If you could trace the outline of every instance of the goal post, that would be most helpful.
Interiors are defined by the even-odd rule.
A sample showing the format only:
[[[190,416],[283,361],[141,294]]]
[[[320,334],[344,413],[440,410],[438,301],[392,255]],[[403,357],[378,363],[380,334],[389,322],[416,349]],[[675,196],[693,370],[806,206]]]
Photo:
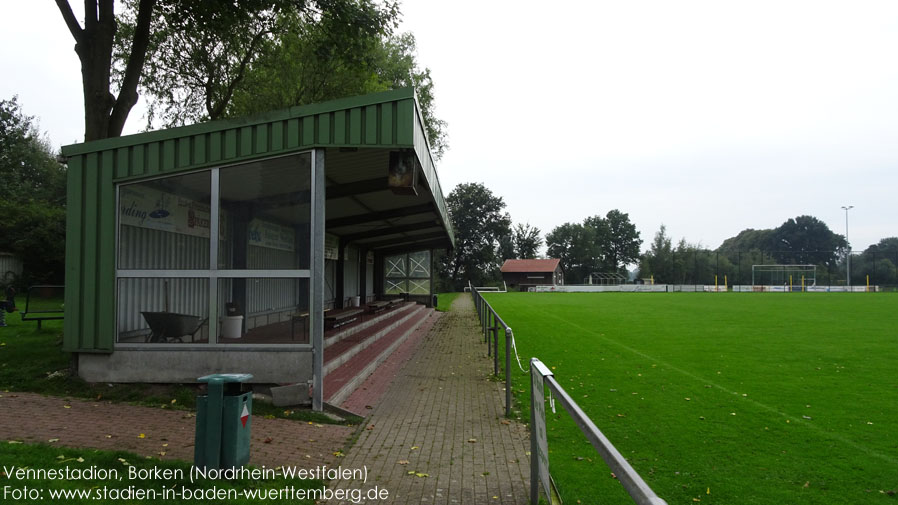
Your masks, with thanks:
[[[761,285],[779,286],[786,285],[804,286],[808,287],[816,285],[816,265],[808,264],[767,264],[765,265],[752,265],[752,286]]]

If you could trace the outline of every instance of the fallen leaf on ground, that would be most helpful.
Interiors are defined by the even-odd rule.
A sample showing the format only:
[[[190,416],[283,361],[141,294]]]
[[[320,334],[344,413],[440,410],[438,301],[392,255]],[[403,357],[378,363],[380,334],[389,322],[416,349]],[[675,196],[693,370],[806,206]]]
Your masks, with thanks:
[[[140,439],[145,439],[146,437],[147,436],[143,433],[141,433],[136,437]]]
[[[48,440],[48,443],[52,443],[60,441],[59,440],[59,438],[52,438]]]
[[[408,465],[409,463],[409,461],[407,460],[399,460],[397,463],[400,465]]]
[[[512,423],[508,420],[503,420],[502,419],[501,424],[507,425],[509,425]]]
[[[266,437],[263,442],[267,444],[272,442],[274,440],[270,437]]]
[[[413,446],[412,445],[411,450],[416,450],[420,448],[417,446]]]
[[[477,439],[475,438],[472,438],[468,439],[468,442],[471,443],[476,443],[477,441]]]

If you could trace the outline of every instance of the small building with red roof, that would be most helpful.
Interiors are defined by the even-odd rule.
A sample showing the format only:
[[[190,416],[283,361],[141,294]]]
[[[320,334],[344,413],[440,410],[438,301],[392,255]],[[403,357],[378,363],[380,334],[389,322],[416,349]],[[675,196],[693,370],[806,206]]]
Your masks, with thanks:
[[[500,269],[504,280],[509,289],[527,291],[532,287],[539,285],[563,285],[563,274],[559,259],[507,259]]]

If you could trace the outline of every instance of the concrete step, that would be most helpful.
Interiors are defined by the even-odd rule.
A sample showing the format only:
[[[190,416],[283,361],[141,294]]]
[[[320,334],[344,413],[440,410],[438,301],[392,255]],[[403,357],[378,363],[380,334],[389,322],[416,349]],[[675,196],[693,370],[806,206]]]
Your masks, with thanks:
[[[364,352],[356,351],[353,356],[346,360],[339,366],[325,374],[325,397],[327,402],[333,405],[339,405],[348,398],[351,393],[371,375],[384,360],[426,321],[435,311],[420,305],[413,315],[407,318],[386,335],[365,346]]]
[[[330,346],[325,345],[324,360],[324,370],[325,376],[332,371],[383,337],[388,335],[397,328],[426,308],[422,305],[410,304],[410,307],[403,307],[399,310],[394,311],[387,317],[361,330],[344,337]]]
[[[392,309],[389,309],[376,314],[365,314],[360,321],[349,324],[333,330],[326,330],[324,338],[325,349],[343,340],[358,334],[364,333],[370,328],[384,324],[385,321],[393,320],[406,312],[415,308],[418,304],[411,302],[407,302]]]

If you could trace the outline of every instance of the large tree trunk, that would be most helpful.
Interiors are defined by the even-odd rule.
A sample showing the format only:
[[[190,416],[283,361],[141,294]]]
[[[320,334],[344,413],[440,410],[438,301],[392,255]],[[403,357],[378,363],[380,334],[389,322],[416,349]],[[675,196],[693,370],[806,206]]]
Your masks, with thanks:
[[[113,45],[117,27],[114,14],[114,0],[85,0],[85,18],[83,29],[75,17],[67,0],[56,0],[57,5],[76,43],[75,50],[79,57],[81,64],[85,117],[85,141],[120,136],[129,112],[137,101],[137,88],[148,48],[150,22],[156,0],[140,0],[138,8],[137,25],[121,89],[117,98],[110,92]]]

